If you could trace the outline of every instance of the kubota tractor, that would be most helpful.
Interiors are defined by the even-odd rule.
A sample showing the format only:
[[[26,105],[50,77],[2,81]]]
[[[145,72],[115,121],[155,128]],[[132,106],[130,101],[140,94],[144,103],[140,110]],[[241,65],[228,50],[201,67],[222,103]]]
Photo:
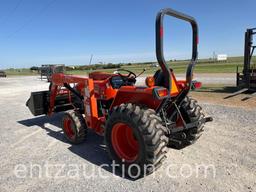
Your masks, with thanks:
[[[40,115],[45,114],[50,115],[61,111],[65,111],[62,121],[62,126],[64,134],[68,141],[74,144],[78,144],[84,141],[87,135],[87,130],[91,129],[105,138],[105,143],[111,158],[117,163],[125,167],[124,172],[141,176],[151,173],[160,166],[165,157],[167,146],[173,146],[177,148],[182,148],[195,142],[202,134],[204,124],[213,118],[207,117],[202,113],[202,108],[198,105],[197,101],[188,97],[192,82],[193,69],[196,63],[197,57],[198,31],[198,27],[194,18],[170,9],[163,9],[157,14],[156,21],[156,54],[161,70],[157,71],[153,77],[146,77],[146,86],[135,86],[136,79],[137,75],[131,71],[122,69],[113,74],[102,72],[94,72],[90,73],[88,78],[57,73],[52,75],[52,80],[48,91],[32,92],[30,98],[26,104],[34,115]],[[186,80],[177,82],[173,70],[168,67],[163,55],[163,20],[166,15],[172,16],[186,21],[190,23],[192,27],[192,59],[188,66],[186,76]]]

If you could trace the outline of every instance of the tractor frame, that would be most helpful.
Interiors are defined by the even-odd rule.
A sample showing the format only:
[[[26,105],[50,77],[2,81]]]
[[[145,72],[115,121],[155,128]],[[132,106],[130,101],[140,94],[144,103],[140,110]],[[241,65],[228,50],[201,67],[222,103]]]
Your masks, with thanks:
[[[209,121],[213,121],[211,117],[205,117],[201,111],[201,108],[194,99],[187,98],[192,85],[193,71],[197,60],[198,32],[198,25],[194,18],[171,9],[162,9],[157,15],[156,20],[156,56],[161,69],[154,76],[146,78],[146,86],[135,86],[136,79],[137,75],[130,71],[122,70],[129,74],[122,74],[120,70],[113,74],[101,72],[93,72],[87,77],[68,75],[61,73],[52,74],[49,90],[40,92],[33,92],[26,104],[34,115],[40,115],[44,114],[51,115],[57,112],[70,110],[63,118],[63,130],[69,140],[74,143],[80,143],[86,134],[85,129],[90,128],[100,135],[104,135],[112,159],[116,160],[128,166],[131,162],[139,165],[151,163],[157,165],[161,162],[164,156],[165,146],[169,144],[176,144],[180,146],[190,144],[199,138],[203,129],[203,124]],[[163,52],[163,42],[164,32],[163,21],[165,16],[171,16],[189,22],[192,28],[192,56],[186,72],[186,80],[178,81],[175,77],[174,71],[170,69],[165,60]],[[73,139],[77,136],[77,140]],[[121,159],[125,159],[124,163]]]

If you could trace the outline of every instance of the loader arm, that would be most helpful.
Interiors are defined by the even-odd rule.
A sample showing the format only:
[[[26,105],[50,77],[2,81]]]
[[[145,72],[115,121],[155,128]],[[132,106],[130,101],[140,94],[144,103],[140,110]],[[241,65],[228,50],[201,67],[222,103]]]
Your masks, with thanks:
[[[49,106],[48,115],[51,115],[54,111],[56,97],[58,94],[61,87],[64,87],[75,95],[80,99],[83,106],[83,112],[85,116],[85,120],[87,127],[94,129],[96,133],[101,134],[103,133],[103,130],[101,126],[102,124],[105,120],[105,118],[103,118],[99,117],[98,112],[97,101],[95,97],[94,90],[94,83],[93,79],[82,77],[77,76],[65,75],[61,73],[57,74],[53,74],[52,79],[52,84],[50,94],[50,99]],[[71,88],[70,84],[74,84],[74,82],[77,86],[75,87],[78,87],[79,91],[75,91],[77,90]]]

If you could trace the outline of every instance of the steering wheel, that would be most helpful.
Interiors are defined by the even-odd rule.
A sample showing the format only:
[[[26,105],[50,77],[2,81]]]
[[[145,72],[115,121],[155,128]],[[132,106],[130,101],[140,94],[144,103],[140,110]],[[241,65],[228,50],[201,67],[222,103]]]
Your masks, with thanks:
[[[117,71],[118,73],[117,74],[121,76],[122,79],[126,78],[124,77],[129,78],[133,76],[134,79],[136,79],[137,75],[133,72],[129,70],[123,69],[118,69]],[[123,75],[120,73],[119,72],[119,71],[123,71],[128,72],[128,75],[127,76]]]
[[[118,68],[117,73],[121,78],[123,81],[123,85],[130,85],[135,84],[137,75],[133,72],[129,70],[123,69],[119,69]],[[124,75],[120,73],[119,72],[119,71],[123,71],[128,72],[128,75]]]

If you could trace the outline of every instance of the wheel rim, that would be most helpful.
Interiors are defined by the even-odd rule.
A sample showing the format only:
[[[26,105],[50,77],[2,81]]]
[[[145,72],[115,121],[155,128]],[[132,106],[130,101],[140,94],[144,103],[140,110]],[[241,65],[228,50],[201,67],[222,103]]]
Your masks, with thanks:
[[[75,135],[74,129],[73,131],[74,126],[73,122],[70,118],[66,117],[64,120],[63,124],[64,130],[66,134],[68,137],[68,138],[73,139],[74,139]]]
[[[115,151],[119,158],[124,160],[127,162],[132,162],[136,160],[138,156],[139,150],[139,145],[137,140],[134,135],[132,128],[127,125],[128,124],[122,123],[118,123],[113,126],[112,131],[111,137],[112,145]]]

